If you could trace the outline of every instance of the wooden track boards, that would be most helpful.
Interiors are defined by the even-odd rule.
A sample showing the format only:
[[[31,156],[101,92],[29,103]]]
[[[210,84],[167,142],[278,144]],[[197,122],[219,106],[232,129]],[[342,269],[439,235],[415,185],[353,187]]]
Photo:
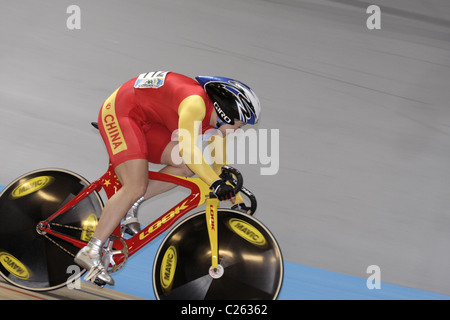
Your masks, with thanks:
[[[5,282],[5,280],[0,278],[0,300],[144,300],[141,298],[119,292],[108,288],[101,288],[91,283],[81,282],[81,289],[70,289],[66,287],[51,291],[41,292],[30,291],[14,286],[9,283]]]

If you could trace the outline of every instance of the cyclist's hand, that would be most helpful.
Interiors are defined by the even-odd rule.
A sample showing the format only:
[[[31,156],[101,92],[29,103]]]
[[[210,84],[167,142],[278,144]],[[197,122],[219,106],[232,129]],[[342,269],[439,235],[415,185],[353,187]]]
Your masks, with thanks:
[[[247,214],[251,214],[251,208],[246,206],[245,203],[241,202],[243,203],[234,204],[231,208],[233,210],[239,211]]]
[[[227,184],[227,183],[220,179],[218,179],[211,184],[211,188],[219,200],[227,200],[232,199],[235,197],[235,193],[233,187]]]

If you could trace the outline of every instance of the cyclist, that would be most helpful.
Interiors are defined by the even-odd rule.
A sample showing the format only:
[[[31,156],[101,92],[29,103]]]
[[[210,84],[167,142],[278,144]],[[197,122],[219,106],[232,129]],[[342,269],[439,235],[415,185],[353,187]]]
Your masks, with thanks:
[[[165,165],[161,172],[183,176],[192,176],[196,174],[209,185],[219,200],[231,200],[243,210],[247,210],[240,195],[235,195],[231,186],[223,182],[218,175],[222,166],[226,163],[226,133],[236,130],[247,124],[256,124],[259,118],[261,109],[259,100],[251,89],[241,82],[232,79],[220,77],[198,76],[195,80],[178,73],[158,71],[142,74],[128,81],[118,88],[104,103],[98,117],[99,130],[105,144],[113,167],[122,187],[106,204],[93,236],[85,247],[79,251],[75,258],[75,262],[90,272],[85,278],[92,281],[98,279],[113,286],[114,281],[100,261],[104,243],[124,217],[123,228],[131,234],[140,231],[136,213],[138,207],[143,201],[173,188],[174,184],[148,179],[148,162]],[[211,133],[216,129],[217,134],[208,140],[215,153],[212,167],[207,163],[197,145],[197,141],[200,135]],[[172,135],[178,131],[178,141],[173,141]],[[183,161],[177,159],[172,155],[179,155]]]

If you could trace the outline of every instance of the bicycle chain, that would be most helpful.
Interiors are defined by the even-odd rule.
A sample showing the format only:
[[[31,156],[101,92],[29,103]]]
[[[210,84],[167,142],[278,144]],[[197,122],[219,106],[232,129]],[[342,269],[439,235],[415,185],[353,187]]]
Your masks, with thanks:
[[[58,247],[73,257],[75,257],[75,255],[66,249],[55,241],[49,237],[45,234],[41,234],[51,242],[53,243]]]
[[[75,257],[75,255],[59,244],[55,241],[49,237],[44,233],[42,235],[47,239],[65,252],[72,256],[73,257]],[[58,226],[59,227],[63,227],[71,229],[80,230],[81,230],[82,232],[83,228],[66,225],[64,225],[56,223],[50,223],[50,225]]]
[[[68,225],[64,225],[52,222],[53,223],[49,223],[49,225],[55,225],[53,226],[63,227],[67,228],[72,229],[83,231],[83,228],[81,227],[77,227]]]
[[[128,256],[128,249],[127,245],[123,239],[119,237],[112,235],[110,237],[111,241],[113,241],[112,239],[118,240],[122,243],[124,247],[123,249],[124,259],[119,265],[115,265],[111,270],[110,273],[116,272],[122,268],[127,260]],[[51,238],[44,233],[43,236],[58,247],[68,254],[73,257],[75,257],[75,255]],[[81,227],[78,227],[66,225],[59,224],[52,222],[54,223],[50,223],[50,225],[82,231],[85,230]]]

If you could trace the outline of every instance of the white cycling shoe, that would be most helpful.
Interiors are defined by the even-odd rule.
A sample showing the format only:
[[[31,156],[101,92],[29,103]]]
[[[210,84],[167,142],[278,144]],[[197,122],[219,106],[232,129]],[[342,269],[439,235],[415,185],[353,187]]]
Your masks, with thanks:
[[[114,279],[108,274],[106,267],[102,263],[102,259],[101,254],[103,250],[103,242],[100,240],[92,237],[87,245],[79,251],[75,257],[74,261],[79,265],[85,269],[88,270],[88,274],[85,276],[85,280],[98,284],[107,284],[113,286],[114,284]]]

